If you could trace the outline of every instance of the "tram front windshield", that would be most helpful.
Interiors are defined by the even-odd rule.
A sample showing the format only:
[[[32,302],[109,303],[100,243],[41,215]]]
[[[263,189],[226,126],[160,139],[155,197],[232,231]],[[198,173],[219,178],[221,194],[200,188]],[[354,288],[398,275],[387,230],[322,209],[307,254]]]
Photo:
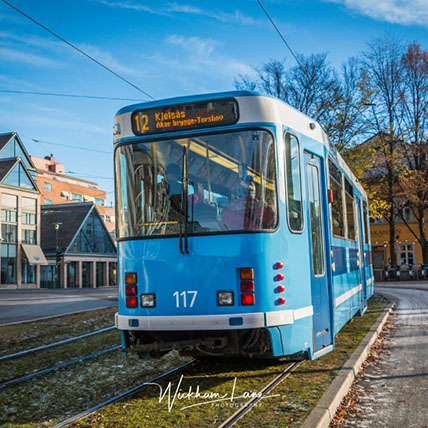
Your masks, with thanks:
[[[135,142],[117,147],[115,154],[116,191],[118,238],[172,236],[181,234],[184,228],[189,235],[243,231],[273,230],[278,222],[274,140],[269,132],[261,130],[251,131],[220,133],[186,138]]]

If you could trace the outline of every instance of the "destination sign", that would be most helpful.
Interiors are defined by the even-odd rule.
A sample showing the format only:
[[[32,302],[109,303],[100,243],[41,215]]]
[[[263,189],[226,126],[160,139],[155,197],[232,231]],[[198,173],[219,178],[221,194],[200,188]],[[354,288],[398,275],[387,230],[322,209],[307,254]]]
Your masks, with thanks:
[[[153,108],[135,111],[132,115],[132,128],[135,135],[146,135],[187,130],[222,126],[229,125],[236,123],[239,118],[238,105],[235,99],[228,98],[228,99],[215,100],[183,104],[171,106]]]

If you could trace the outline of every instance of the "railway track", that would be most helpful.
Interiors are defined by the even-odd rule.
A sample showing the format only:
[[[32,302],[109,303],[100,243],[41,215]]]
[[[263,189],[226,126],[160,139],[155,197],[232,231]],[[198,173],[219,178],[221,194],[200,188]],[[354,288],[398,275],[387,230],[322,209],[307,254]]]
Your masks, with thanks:
[[[175,374],[194,364],[197,360],[192,360],[164,373],[153,378],[129,390],[115,396],[110,399],[88,409],[55,425],[53,428],[60,428],[65,427],[70,424],[86,417],[92,414],[98,410],[106,406],[122,399],[130,396],[136,393],[150,385],[150,384],[166,378]]]
[[[12,354],[7,355],[0,357],[0,362],[17,358],[36,352],[52,348],[58,346],[70,343],[74,341],[82,339],[113,330],[115,329],[115,326],[111,326],[106,328],[98,330],[82,335],[74,337],[42,346],[22,351]]]
[[[0,389],[4,388],[4,387],[25,382],[34,379],[34,378],[46,375],[62,369],[65,369],[69,367],[83,362],[115,351],[121,348],[121,345],[116,345],[116,346],[92,353],[72,360],[68,362],[62,363],[45,369],[39,370],[33,373],[19,377],[13,378],[0,383]]]
[[[142,390],[151,384],[167,378],[176,374],[192,365],[194,365],[197,360],[192,360],[141,384],[104,402],[90,408],[55,425],[53,428],[62,428],[89,416],[99,410],[115,402],[131,396],[136,393]],[[266,385],[252,398],[226,420],[217,427],[220,428],[227,428],[231,427],[235,424],[251,411],[261,400],[268,397],[271,391],[288,377],[301,365],[303,361],[292,363],[285,368],[286,369]]]
[[[300,361],[291,364],[280,374],[274,379],[262,388],[257,395],[252,398],[220,425],[219,424],[218,428],[227,428],[231,427],[240,420],[254,408],[262,399],[267,398],[268,394],[278,385],[284,380],[292,374],[304,361]]]

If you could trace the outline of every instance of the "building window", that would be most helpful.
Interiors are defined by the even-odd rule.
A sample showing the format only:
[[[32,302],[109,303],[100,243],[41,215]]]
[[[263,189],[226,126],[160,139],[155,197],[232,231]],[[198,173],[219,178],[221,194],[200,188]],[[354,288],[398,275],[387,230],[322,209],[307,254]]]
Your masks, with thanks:
[[[96,214],[92,212],[76,237],[71,246],[69,251],[77,253],[96,253],[115,254],[116,252],[115,248],[110,239],[108,234],[103,226],[102,222]]]
[[[95,201],[96,205],[103,206],[105,205],[105,201],[104,199],[96,198],[95,197]]]
[[[36,215],[35,213],[31,213],[23,212],[22,215],[22,223],[25,224],[32,225],[36,224]]]
[[[92,267],[93,263],[91,262],[82,262],[82,286],[83,288],[87,288],[91,287],[92,281]]]
[[[44,190],[46,191],[50,191],[52,190],[52,186],[51,183],[45,182],[44,183]]]
[[[3,242],[8,244],[17,242],[17,197],[12,195],[2,194],[1,197],[2,208],[1,215],[2,222],[1,227],[1,235]]]
[[[1,228],[1,235],[4,243],[16,243],[17,241],[17,225],[9,224],[2,223]]]
[[[415,248],[414,243],[400,243],[399,245],[398,243],[398,248],[399,264],[402,265],[413,265],[415,262]]]
[[[52,200],[50,199],[45,199],[44,201],[45,205],[51,205],[52,204]]]
[[[67,287],[70,288],[76,288],[77,283],[76,280],[77,262],[67,262]]]
[[[110,262],[109,265],[109,285],[112,286],[117,285],[117,263],[115,262]]]
[[[81,201],[79,202],[83,201],[83,195],[81,194],[71,193],[71,200],[74,201]]]
[[[1,246],[1,284],[16,284],[17,280],[16,270],[17,270],[17,244],[4,244],[4,242]]]
[[[96,286],[98,287],[106,285],[104,282],[105,263],[103,262],[96,262]]]
[[[37,220],[36,215],[37,207],[37,203],[36,199],[23,197],[21,198],[22,212],[22,242],[25,244],[33,244],[33,245],[37,243],[36,233],[37,229]]]
[[[22,274],[21,280],[23,284],[29,284],[34,283],[36,282],[35,277],[35,265],[33,265],[29,264],[27,259],[26,258],[22,258],[21,262],[22,262],[21,274]]]
[[[412,211],[410,207],[404,207],[403,210],[403,217],[406,222],[412,221]]]
[[[37,243],[36,240],[36,230],[30,229],[22,229],[22,243],[25,244],[29,244],[34,245]]]

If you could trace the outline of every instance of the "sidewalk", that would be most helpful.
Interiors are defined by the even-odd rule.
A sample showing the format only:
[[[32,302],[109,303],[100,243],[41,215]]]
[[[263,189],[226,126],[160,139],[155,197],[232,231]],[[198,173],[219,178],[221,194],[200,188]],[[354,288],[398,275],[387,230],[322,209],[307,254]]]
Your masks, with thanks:
[[[31,289],[9,290],[11,289],[0,290],[0,325],[28,321],[92,309],[97,309],[105,307],[117,306],[118,290],[118,286],[113,287],[108,287],[76,289]]]
[[[428,390],[428,377],[426,372],[428,361],[428,281],[390,281],[375,283],[375,292],[383,294],[397,305],[390,319],[392,326],[385,343],[385,351],[377,364],[370,363],[366,368],[362,377],[357,377],[352,386],[353,391],[357,391],[358,401],[342,408],[340,421],[335,420],[334,427],[376,428],[381,427],[395,428],[408,427],[428,427],[428,415],[426,409],[426,394]],[[328,428],[342,399],[347,392],[365,357],[367,345],[375,339],[386,317],[369,333],[325,393],[314,410],[302,426],[302,428]]]

